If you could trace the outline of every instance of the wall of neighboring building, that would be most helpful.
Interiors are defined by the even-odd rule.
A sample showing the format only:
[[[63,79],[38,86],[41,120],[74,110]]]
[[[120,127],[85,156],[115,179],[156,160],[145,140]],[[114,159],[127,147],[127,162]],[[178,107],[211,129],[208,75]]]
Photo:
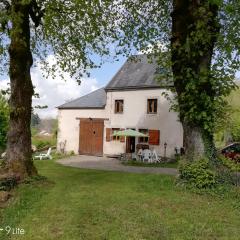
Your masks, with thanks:
[[[104,109],[59,109],[58,114],[58,130],[57,149],[60,150],[60,143],[65,141],[66,139],[66,146],[65,148],[67,152],[73,151],[77,154],[78,154],[79,146],[79,134],[80,122],[81,121],[76,118],[104,118],[106,117],[106,113]]]
[[[160,146],[154,145],[149,148],[153,148],[162,155],[164,154],[164,143],[167,143],[166,153],[168,157],[175,153],[175,147],[182,147],[183,143],[183,132],[181,123],[178,120],[177,113],[170,111],[169,112],[170,104],[164,96],[161,94],[168,91],[161,89],[151,89],[147,90],[108,92],[107,97],[106,111],[110,120],[106,124],[107,127],[123,129],[121,128],[145,129],[160,130]],[[109,154],[119,153],[125,151],[125,144],[120,142],[106,142],[106,139],[104,139],[104,153]],[[157,110],[157,114],[147,114],[147,99],[154,99],[158,99]],[[124,99],[124,106],[123,113],[116,114],[114,111],[115,105],[115,100],[119,100]],[[168,92],[170,95],[172,94]]]
[[[156,151],[162,155],[164,154],[164,143],[167,143],[167,148],[166,150],[167,156],[173,156],[175,147],[182,147],[183,143],[183,132],[181,123],[178,120],[176,112],[169,112],[170,103],[161,94],[166,90],[158,89],[150,89],[148,90],[120,91],[116,92],[107,92],[107,100],[105,109],[89,109],[69,110],[63,109],[59,111],[58,120],[59,118],[58,148],[59,150],[59,143],[66,140],[66,150],[78,153],[79,143],[79,121],[75,118],[108,118],[109,120],[104,122],[104,130],[103,153],[109,155],[124,153],[126,148],[126,143],[118,141],[106,141],[106,128],[113,128],[126,129],[124,128],[143,129],[160,130],[160,145],[149,146],[157,150]],[[158,98],[157,114],[147,114],[147,99],[152,99],[154,98]],[[114,111],[115,109],[115,100],[119,100],[124,99],[124,106],[123,113],[116,114]],[[139,142],[136,139],[136,144]]]

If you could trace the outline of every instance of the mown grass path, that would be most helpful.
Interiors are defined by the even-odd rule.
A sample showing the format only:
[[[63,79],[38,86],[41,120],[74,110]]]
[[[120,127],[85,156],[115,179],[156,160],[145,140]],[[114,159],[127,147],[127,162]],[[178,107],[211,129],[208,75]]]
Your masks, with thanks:
[[[198,239],[221,239],[234,240],[240,239],[240,209],[236,199],[227,198],[223,199],[194,194],[190,192],[177,189],[174,185],[174,178],[166,175],[140,174],[112,172],[78,169],[62,166],[52,161],[39,161],[37,164],[40,174],[47,177],[50,183],[26,184],[17,188],[16,197],[7,209],[1,210],[1,226],[9,225],[13,227],[20,227],[25,229],[25,235],[19,236],[7,236],[0,232],[0,239],[49,240],[82,240],[107,239],[111,240],[146,239],[152,240],[179,239],[189,240]]]

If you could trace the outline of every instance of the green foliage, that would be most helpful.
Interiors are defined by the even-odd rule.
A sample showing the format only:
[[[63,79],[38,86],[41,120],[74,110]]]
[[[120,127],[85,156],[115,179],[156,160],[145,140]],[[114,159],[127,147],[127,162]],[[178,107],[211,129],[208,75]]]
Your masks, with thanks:
[[[233,91],[232,91],[230,95],[226,98],[228,105],[224,107],[225,116],[221,118],[217,121],[218,125],[215,130],[215,140],[218,147],[222,147],[230,142],[236,142],[240,141],[240,90],[239,88]]]
[[[200,159],[200,160],[192,162],[192,163],[187,162],[181,163],[179,168],[180,176],[179,176],[182,181],[193,187],[200,189],[212,188],[216,186],[217,184],[217,177],[215,172],[209,168],[209,161],[206,159]]]
[[[172,80],[177,94],[172,108],[180,112],[180,120],[191,126],[197,126],[211,134],[215,130],[217,119],[223,118],[226,104],[225,98],[235,86],[233,81],[235,72],[239,70],[240,46],[239,48],[240,16],[239,12],[240,6],[240,1],[224,1],[218,0],[200,1],[196,4],[192,1],[181,1],[186,5],[180,7],[171,1],[155,0],[150,0],[135,1],[131,0],[115,1],[110,0],[102,1],[86,1],[78,0],[72,1],[24,0],[21,4],[27,4],[31,18],[31,47],[34,59],[40,61],[47,74],[55,75],[59,68],[79,81],[83,75],[88,74],[90,69],[101,66],[103,59],[95,60],[97,56],[115,56],[119,54],[127,55],[142,50],[151,51],[153,57],[157,59],[157,64],[166,70],[164,77]],[[0,6],[1,15],[0,20],[0,62],[0,66],[8,66],[8,46],[11,39],[15,34],[11,27],[11,23],[21,21],[21,14],[17,16],[12,15],[15,1],[4,1]],[[50,52],[55,56],[54,61],[49,60],[48,56]],[[181,30],[174,33],[175,26],[182,26]],[[20,32],[24,29],[14,29]],[[188,16],[181,12],[186,11]]]
[[[45,147],[57,146],[56,145],[56,138],[53,136],[42,136],[36,135],[32,137],[32,144],[36,146],[38,148],[36,149],[41,149]]]
[[[225,125],[225,130],[229,132],[231,134],[232,140],[233,141],[238,142],[236,141],[240,141],[240,89],[236,89],[238,90],[232,92],[230,96],[228,97],[228,101],[231,106],[231,117],[229,121],[228,125]]]
[[[4,179],[1,179],[0,182],[0,191],[9,191],[14,188],[17,184],[17,179],[14,177],[8,177]]]
[[[234,82],[235,73],[239,70],[240,62],[240,48],[239,44],[240,20],[240,15],[239,13],[240,5],[239,1],[228,1],[214,0],[212,1],[201,1],[196,4],[192,1],[181,1],[176,4],[171,5],[171,1],[165,1],[164,5],[161,1],[155,1],[155,10],[152,11],[151,18],[156,27],[153,32],[158,34],[156,42],[156,35],[152,36],[148,43],[151,42],[151,51],[153,58],[157,57],[157,64],[164,69],[163,74],[158,74],[159,82],[169,80],[174,83],[176,94],[175,100],[171,108],[179,112],[180,120],[191,126],[197,126],[208,133],[212,134],[216,129],[219,119],[225,119],[225,107],[227,103],[225,98],[236,86]],[[137,33],[131,38],[135,41]],[[140,21],[140,26],[144,28],[144,26]],[[177,32],[172,32],[177,28],[179,28]],[[173,10],[172,14],[170,19],[170,12]],[[146,47],[147,53],[150,47]],[[183,17],[186,12],[185,21]],[[161,9],[161,14],[157,11]],[[173,30],[171,33],[169,29]],[[149,45],[145,42],[146,46]]]
[[[41,120],[39,116],[37,115],[39,114],[32,113],[31,118],[31,127],[35,127],[41,123]]]
[[[237,162],[231,159],[227,158],[223,156],[218,156],[218,158],[222,164],[232,171],[235,172],[240,172],[240,162]]]
[[[34,127],[31,127],[31,134],[33,137],[37,135],[38,131],[39,130]]]
[[[7,135],[8,126],[9,120],[9,108],[6,99],[0,95],[0,152],[6,147]]]

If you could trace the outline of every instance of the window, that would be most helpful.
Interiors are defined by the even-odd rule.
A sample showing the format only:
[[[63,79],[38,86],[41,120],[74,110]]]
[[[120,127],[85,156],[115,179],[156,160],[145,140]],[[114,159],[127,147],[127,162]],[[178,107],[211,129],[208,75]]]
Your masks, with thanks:
[[[115,141],[120,141],[120,137],[118,136],[112,136],[112,140]],[[120,130],[119,128],[112,128],[112,134]]]
[[[139,137],[138,140],[139,143],[148,143],[148,137]],[[148,135],[148,129],[139,129],[139,133],[140,132],[144,134]]]
[[[156,114],[157,112],[157,99],[148,99],[147,102],[147,113],[150,114]]]
[[[124,101],[122,100],[115,100],[115,113],[123,113],[123,109]]]

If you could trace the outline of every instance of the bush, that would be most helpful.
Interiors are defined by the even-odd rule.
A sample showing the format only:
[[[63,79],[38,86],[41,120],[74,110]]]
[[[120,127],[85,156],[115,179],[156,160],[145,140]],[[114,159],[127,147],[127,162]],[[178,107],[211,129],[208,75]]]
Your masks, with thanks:
[[[41,149],[45,147],[49,147],[56,146],[56,138],[53,136],[40,136],[36,135],[32,137],[32,144],[36,146],[38,148],[36,149]]]
[[[222,183],[227,183],[236,186],[240,186],[240,163],[233,160],[225,157],[223,156],[218,156],[218,159],[220,163],[221,167],[218,168],[217,171],[218,169],[219,182]]]
[[[220,161],[220,163],[229,169],[234,172],[240,172],[240,166],[239,157],[235,160],[230,159],[223,156],[219,156],[218,158]]]
[[[40,141],[36,141],[35,146],[36,144],[37,149],[41,149],[48,146],[51,146],[50,141],[42,140],[38,140]]]
[[[180,175],[180,179],[182,180],[193,187],[200,189],[212,188],[216,186],[218,181],[217,180],[217,176],[215,172],[209,168],[209,161],[206,159],[200,159],[200,160],[189,163],[185,162],[181,163],[179,169]]]
[[[9,191],[14,188],[17,184],[17,178],[15,177],[6,177],[8,178],[1,179],[0,182],[0,191]]]

